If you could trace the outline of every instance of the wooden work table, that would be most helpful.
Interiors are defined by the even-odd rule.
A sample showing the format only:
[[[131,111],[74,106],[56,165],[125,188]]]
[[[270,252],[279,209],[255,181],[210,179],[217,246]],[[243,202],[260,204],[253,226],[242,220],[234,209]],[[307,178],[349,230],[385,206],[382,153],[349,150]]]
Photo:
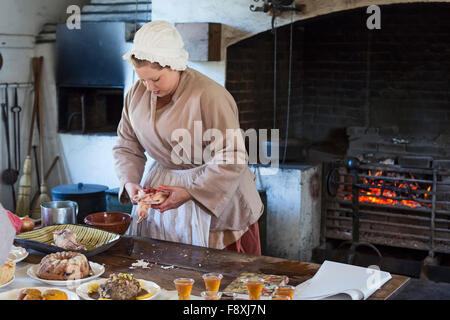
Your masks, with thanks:
[[[166,290],[175,290],[173,279],[180,277],[194,278],[195,283],[191,293],[198,296],[204,289],[202,274],[209,272],[217,272],[222,273],[223,277],[220,288],[222,290],[241,273],[246,272],[285,275],[289,277],[289,285],[297,285],[311,278],[321,265],[265,256],[255,256],[170,242],[138,237],[122,237],[120,241],[108,250],[95,256],[89,257],[90,261],[104,264],[106,270],[102,277],[107,277],[112,273],[132,273],[138,278],[153,281]],[[397,275],[392,275],[392,279],[387,282],[368,299],[375,300],[386,300],[408,282],[408,277]],[[139,267],[130,269],[133,263],[141,259],[150,262],[148,269]],[[39,263],[42,256],[37,254],[30,254],[25,261],[32,263]]]

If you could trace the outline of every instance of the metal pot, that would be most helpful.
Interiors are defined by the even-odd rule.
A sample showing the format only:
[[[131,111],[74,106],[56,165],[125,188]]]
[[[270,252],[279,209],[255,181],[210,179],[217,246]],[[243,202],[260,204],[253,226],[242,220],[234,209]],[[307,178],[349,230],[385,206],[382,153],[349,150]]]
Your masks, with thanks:
[[[79,206],[79,213],[77,216],[77,224],[84,224],[84,218],[91,213],[106,211],[106,195],[105,191],[109,188],[103,185],[78,183],[78,184],[61,185],[53,188],[52,191],[52,200],[66,200],[75,201]]]
[[[75,224],[79,208],[77,203],[73,201],[49,201],[41,204],[41,223],[43,227],[51,225],[60,224]]]

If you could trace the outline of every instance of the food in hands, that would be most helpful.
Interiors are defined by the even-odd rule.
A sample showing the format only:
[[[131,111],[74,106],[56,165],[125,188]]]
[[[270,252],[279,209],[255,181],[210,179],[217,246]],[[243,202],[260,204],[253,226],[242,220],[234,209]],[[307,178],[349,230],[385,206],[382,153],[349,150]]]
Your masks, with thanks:
[[[37,277],[48,280],[73,280],[85,278],[93,274],[87,259],[83,254],[76,252],[65,251],[50,254],[44,257],[41,261],[36,271]]]
[[[62,230],[58,230],[54,232],[53,233],[54,244],[59,247],[68,250],[87,250],[85,246],[80,243],[76,241],[76,235],[72,230],[68,229],[64,229]]]
[[[145,187],[141,190],[139,190],[138,194],[134,196],[133,200],[138,203],[138,209],[137,207],[138,213],[139,218],[137,224],[144,220],[148,217],[148,209],[153,205],[157,205],[162,203],[169,197],[170,193],[165,191],[156,189],[149,187]]]
[[[0,285],[6,284],[12,280],[14,276],[15,270],[16,265],[14,261],[10,259],[7,259],[3,266],[0,267]]]
[[[134,196],[133,200],[139,203],[150,205],[153,204],[160,204],[164,202],[166,200],[170,193],[169,192],[149,187],[144,187],[143,189],[138,191],[138,194]]]

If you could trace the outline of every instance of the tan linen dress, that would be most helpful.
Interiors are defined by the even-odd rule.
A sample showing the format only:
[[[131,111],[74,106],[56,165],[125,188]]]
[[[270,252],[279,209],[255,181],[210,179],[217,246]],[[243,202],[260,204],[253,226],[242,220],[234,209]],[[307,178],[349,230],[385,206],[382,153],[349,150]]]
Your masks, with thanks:
[[[239,129],[238,112],[234,99],[226,89],[211,79],[191,68],[187,69],[181,73],[179,84],[170,103],[161,108],[156,108],[157,97],[147,90],[144,83],[138,81],[126,95],[121,120],[118,127],[118,139],[113,151],[116,172],[120,181],[119,201],[123,203],[129,202],[129,197],[123,186],[128,182],[155,187],[161,184],[171,184],[185,187],[194,199],[175,209],[160,213],[153,209],[149,209],[149,217],[142,226],[136,225],[137,217],[136,206],[133,207],[133,221],[128,233],[165,240],[196,244],[195,238],[204,238],[205,234],[199,237],[194,232],[209,230],[208,239],[202,245],[221,249],[234,242],[247,230],[248,226],[257,221],[262,214],[263,206],[254,182],[255,176],[250,170],[247,163],[234,164],[218,163],[205,163],[202,153],[211,141],[195,140],[209,129],[218,129],[225,138],[227,129]],[[231,144],[230,139],[224,139],[222,143],[223,147],[214,156],[218,158],[246,154],[245,147],[239,144]],[[182,129],[193,137],[192,142],[175,140],[172,136],[175,130]],[[144,174],[146,160],[145,151],[156,163]],[[194,230],[192,223],[206,224]],[[192,210],[196,212],[196,217],[189,216]],[[183,232],[191,232],[191,236],[185,237]],[[177,220],[177,215],[189,215]],[[169,226],[168,223],[177,223],[177,226]],[[181,148],[181,152],[172,152]]]

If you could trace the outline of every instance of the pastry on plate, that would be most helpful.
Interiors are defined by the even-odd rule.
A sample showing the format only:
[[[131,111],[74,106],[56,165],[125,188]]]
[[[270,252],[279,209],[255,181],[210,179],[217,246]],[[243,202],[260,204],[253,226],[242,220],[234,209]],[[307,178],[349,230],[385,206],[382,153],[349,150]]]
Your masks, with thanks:
[[[82,279],[90,276],[92,271],[86,256],[77,252],[65,251],[50,254],[44,257],[41,261],[36,271],[37,277],[47,280],[71,280]]]
[[[16,265],[14,261],[10,259],[7,259],[3,266],[0,269],[0,285],[6,284],[6,283],[10,282],[13,278],[15,273],[15,269]]]

